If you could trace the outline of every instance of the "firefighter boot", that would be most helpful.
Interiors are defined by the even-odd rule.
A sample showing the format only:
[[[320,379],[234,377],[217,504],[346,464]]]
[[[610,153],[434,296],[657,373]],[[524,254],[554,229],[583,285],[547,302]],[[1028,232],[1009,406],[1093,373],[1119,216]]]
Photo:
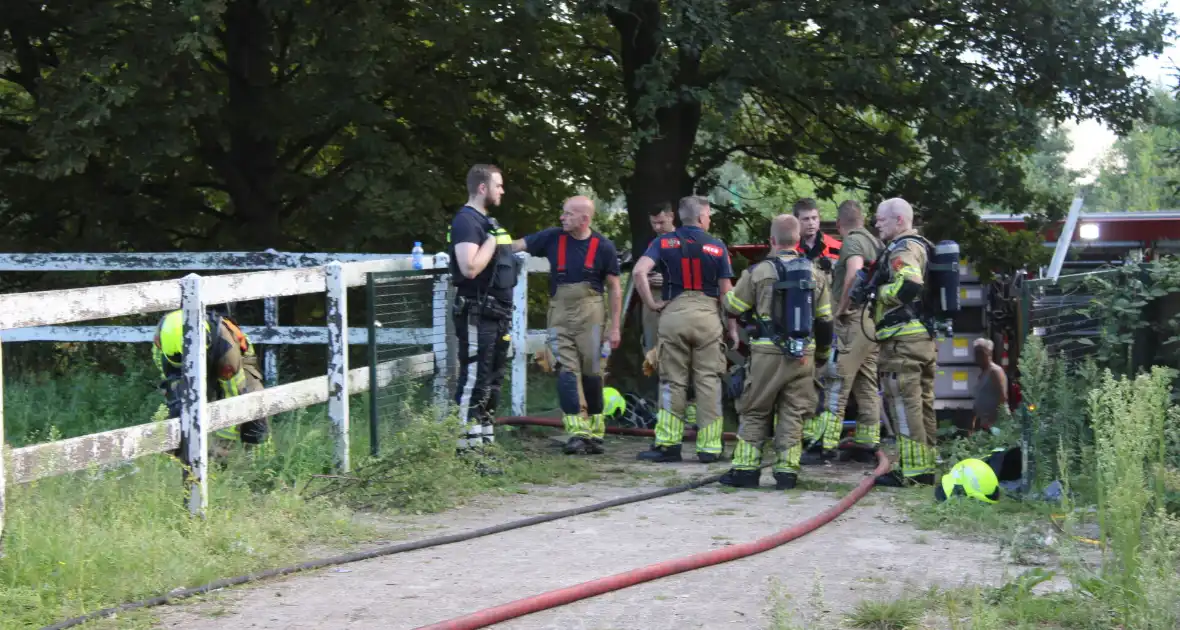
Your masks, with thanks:
[[[587,443],[587,454],[605,454],[604,439],[595,437],[590,439]]]
[[[657,463],[663,463],[678,462],[682,461],[682,451],[680,443],[675,445],[661,446],[653,445],[650,450],[639,453],[637,459]]]
[[[775,472],[774,477],[776,481],[776,490],[786,490],[795,489],[797,482],[797,476],[795,473],[787,472]]]
[[[720,484],[737,488],[757,488],[760,484],[761,470],[757,469],[751,470],[741,470],[732,468],[722,475],[718,482]]]
[[[590,449],[589,440],[579,436],[573,436],[568,440],[563,449],[564,454],[574,454],[583,455],[588,453]]]

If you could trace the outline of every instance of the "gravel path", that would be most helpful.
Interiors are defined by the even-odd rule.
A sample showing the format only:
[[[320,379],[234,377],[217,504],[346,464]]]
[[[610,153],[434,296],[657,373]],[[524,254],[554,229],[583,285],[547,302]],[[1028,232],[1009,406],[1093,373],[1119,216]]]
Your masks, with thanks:
[[[808,518],[837,502],[836,493],[805,490],[777,493],[768,471],[761,490],[736,492],[715,486],[460,543],[339,566],[217,594],[205,600],[158,609],[159,628],[352,629],[411,629],[542,592],[735,543],[756,540]],[[950,587],[968,583],[997,583],[1020,570],[1004,565],[993,544],[965,541],[913,528],[894,506],[888,490],[875,490],[834,522],[802,538],[759,555],[650,582],[499,624],[497,628],[518,630],[551,629],[789,628],[774,619],[787,610],[802,627],[840,627],[840,619],[862,599],[885,599],[935,586]],[[705,471],[699,462],[657,466],[634,462],[633,455],[647,445],[639,440],[611,440],[611,454],[597,461],[609,474],[605,481],[568,487],[536,485],[525,494],[481,498],[447,513],[398,520],[396,527],[415,527],[414,539],[473,529],[533,515],[665,487],[672,470],[688,477]],[[807,478],[854,483],[862,479],[869,466],[842,464],[822,469],[804,469]],[[773,595],[776,584],[788,597]]]

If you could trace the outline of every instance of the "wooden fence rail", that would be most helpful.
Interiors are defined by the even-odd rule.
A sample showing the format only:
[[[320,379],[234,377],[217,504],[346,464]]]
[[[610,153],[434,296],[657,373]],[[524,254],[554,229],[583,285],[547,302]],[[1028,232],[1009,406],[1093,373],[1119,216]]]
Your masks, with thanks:
[[[246,273],[201,276],[192,273],[180,279],[83,288],[0,295],[0,360],[4,343],[39,341],[149,342],[154,334],[154,326],[66,326],[71,323],[182,309],[184,321],[184,374],[180,417],[15,449],[4,447],[3,378],[0,374],[0,537],[3,533],[6,483],[25,483],[98,465],[110,465],[158,452],[175,451],[186,464],[187,503],[192,514],[204,516],[207,506],[207,433],[263,417],[327,402],[336,448],[335,466],[340,473],[349,471],[349,396],[369,390],[373,377],[378,387],[403,376],[422,376],[455,368],[446,364],[447,352],[434,351],[381,363],[373,373],[367,366],[349,370],[347,345],[368,343],[368,330],[349,330],[347,289],[365,284],[369,273],[413,270],[411,258],[406,255],[211,252],[186,254],[0,254],[0,271],[61,271],[116,270],[190,271],[201,269],[265,269]],[[209,305],[265,299],[266,327],[243,327],[257,344],[328,344],[326,375],[274,386],[273,360],[267,362],[268,386],[265,390],[211,403],[206,400],[206,309]],[[544,344],[544,332],[527,330],[527,273],[548,271],[547,260],[526,258],[514,297],[512,396],[513,413],[524,414],[527,356]],[[277,298],[322,292],[327,296],[326,327],[277,327]],[[384,344],[421,344],[444,336],[449,303],[434,300],[433,327],[380,330],[377,341]],[[433,270],[436,260],[425,258],[422,267]],[[449,277],[444,273],[437,280],[449,287]],[[436,389],[436,397],[449,398],[449,392]]]

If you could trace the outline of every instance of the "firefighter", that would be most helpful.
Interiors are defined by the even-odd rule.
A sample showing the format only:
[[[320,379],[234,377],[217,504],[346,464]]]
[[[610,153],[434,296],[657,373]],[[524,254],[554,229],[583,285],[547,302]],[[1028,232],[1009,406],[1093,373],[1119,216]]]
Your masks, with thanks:
[[[820,375],[824,388],[823,402],[825,411],[820,415],[824,449],[834,448],[842,427],[846,406],[850,396],[855,397],[858,413],[854,442],[858,459],[864,461],[872,457],[879,444],[880,420],[877,365],[878,352],[872,319],[865,316],[864,306],[856,307],[850,304],[849,291],[858,272],[877,259],[884,247],[880,240],[865,228],[863,210],[856,200],[846,200],[838,207],[837,228],[842,238],[840,255],[833,271],[832,295],[835,324],[834,358]]]
[[[605,432],[602,372],[602,362],[608,355],[607,348],[617,348],[620,341],[621,292],[619,263],[616,248],[611,240],[591,229],[595,208],[592,200],[584,196],[575,196],[565,201],[560,218],[562,226],[543,230],[513,242],[513,249],[548,258],[551,270],[549,277],[550,305],[548,315],[549,343],[558,367],[558,394],[563,413],[564,428],[570,436],[564,449],[567,454],[604,453],[603,440]],[[604,289],[610,292],[610,317],[608,326],[603,298]],[[582,417],[580,401],[583,395],[589,420]]]
[[[813,412],[816,404],[815,370],[827,360],[832,331],[832,315],[828,281],[825,274],[814,269],[813,263],[795,249],[800,237],[800,222],[792,215],[777,216],[771,227],[771,253],[765,260],[746,270],[732,291],[725,295],[724,306],[731,316],[743,316],[753,327],[746,379],[736,405],[741,420],[732,467],[718,482],[735,487],[755,487],[759,486],[762,446],[769,433],[771,420],[775,418],[775,448],[777,456],[773,471],[778,490],[795,488],[802,451],[802,421]]]
[[[655,206],[649,216],[649,221],[656,238],[665,234],[671,233],[675,228],[674,218],[675,214],[671,204],[664,202]],[[641,305],[642,313],[643,343],[643,351],[645,355],[653,351],[658,342],[658,329],[660,314],[652,310],[645,305]],[[695,424],[696,416],[695,393],[690,382],[686,398],[688,402],[685,415],[685,424]],[[647,275],[649,284],[652,289],[663,289],[663,277],[659,270],[654,269]]]
[[[447,239],[450,258],[450,271],[455,292],[452,316],[458,344],[463,356],[454,399],[459,408],[459,418],[465,425],[465,434],[457,440],[460,452],[478,449],[494,442],[494,414],[498,406],[509,346],[513,291],[518,279],[520,260],[514,255],[511,237],[488,212],[499,205],[504,192],[502,173],[495,165],[477,164],[469,170],[466,182],[469,199],[453,218]],[[481,472],[495,474],[495,470],[484,467]]]
[[[820,215],[817,201],[811,198],[801,198],[792,206],[792,213],[800,224],[800,238],[795,250],[812,261],[817,271],[823,274],[832,287],[832,272],[840,254],[841,243],[820,230]],[[804,439],[808,446],[822,446],[822,452],[818,454],[809,451],[805,453],[802,460],[805,465],[821,464],[834,457],[842,427],[842,421],[837,421],[830,427],[818,406],[806,420],[804,428]],[[822,390],[821,384],[816,383],[817,389]]]
[[[905,199],[894,198],[883,201],[876,210],[876,226],[878,233],[887,246],[876,263],[875,283],[877,288],[872,314],[876,330],[876,341],[880,344],[879,367],[886,403],[889,407],[898,439],[900,468],[877,478],[876,485],[899,487],[912,484],[933,485],[936,460],[936,422],[934,410],[934,383],[936,352],[934,337],[921,318],[929,250],[934,246],[913,229],[913,208]]]
[[[207,394],[209,400],[225,399],[264,389],[258,358],[254,346],[229,315],[210,310],[205,321],[206,331],[207,366],[210,371]],[[181,386],[183,375],[183,311],[177,310],[168,313],[159,321],[152,345],[153,361],[159,370],[162,379],[160,387],[164,394],[168,417],[178,417],[181,412]],[[263,418],[213,432],[217,442],[211,446],[216,455],[226,455],[230,443],[239,441],[249,449],[269,440],[269,418]]]
[[[707,199],[691,196],[680,199],[678,211],[683,226],[657,238],[638,261],[633,271],[639,296],[647,307],[660,313],[657,353],[659,381],[659,407],[655,441],[651,449],[640,454],[638,459],[656,462],[680,462],[688,384],[692,383],[696,395],[698,432],[696,445],[698,460],[703,463],[717,462],[722,451],[722,401],[721,376],[726,367],[723,322],[719,302],[732,288],[732,269],[727,246],[707,232],[710,222],[710,208]],[[657,263],[661,265],[663,288],[659,302],[653,298],[647,275]],[[730,323],[731,344],[737,345],[736,323]]]

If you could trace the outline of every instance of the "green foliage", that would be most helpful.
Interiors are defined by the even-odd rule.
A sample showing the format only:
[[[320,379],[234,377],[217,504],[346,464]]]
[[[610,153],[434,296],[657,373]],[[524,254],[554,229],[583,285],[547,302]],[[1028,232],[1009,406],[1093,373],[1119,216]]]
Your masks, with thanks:
[[[1180,167],[1173,155],[1174,149],[1180,145],[1180,103],[1173,94],[1157,89],[1152,96],[1151,107],[1126,135],[1119,137],[1097,164],[1095,180],[1085,190],[1087,210],[1096,212],[1151,211],[1174,209],[1180,201]]]
[[[1180,310],[1174,306],[1180,295],[1180,258],[1168,256],[1149,261],[1122,265],[1105,273],[1083,276],[1082,283],[1085,291],[1093,296],[1088,304],[1077,311],[1101,322],[1099,337],[1095,343],[1100,364],[1124,373],[1135,367],[1131,363],[1131,352],[1138,336],[1145,331],[1151,334],[1152,353],[1165,363],[1180,347]],[[1156,309],[1152,305],[1171,306],[1167,309]]]

